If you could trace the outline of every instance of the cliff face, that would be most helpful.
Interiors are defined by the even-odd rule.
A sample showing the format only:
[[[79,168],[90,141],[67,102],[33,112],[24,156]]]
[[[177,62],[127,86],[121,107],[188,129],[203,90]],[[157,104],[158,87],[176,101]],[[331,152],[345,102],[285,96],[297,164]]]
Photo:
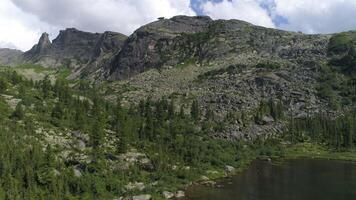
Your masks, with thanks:
[[[308,35],[265,28],[252,25],[248,23],[236,20],[218,20],[214,21],[207,17],[194,17],[178,16],[170,19],[165,19],[154,22],[144,26],[139,29],[132,34],[125,43],[120,53],[114,58],[107,75],[111,79],[125,79],[133,75],[151,68],[159,68],[163,66],[174,66],[183,62],[196,62],[201,64],[219,61],[230,60],[231,63],[251,58],[254,62],[258,59],[284,59],[297,61],[298,60],[318,60],[326,57],[327,48],[329,36],[312,35]]]
[[[70,76],[70,78],[83,77],[89,78],[93,80],[94,79],[101,79],[104,73],[103,69],[109,66],[113,57],[120,52],[124,42],[127,38],[126,36],[115,32],[107,31],[100,35],[100,36],[96,42],[89,60],[85,65],[83,65]]]
[[[213,21],[208,17],[197,17],[177,16],[170,19],[162,19],[144,26],[135,31],[125,42],[120,52],[113,60],[107,71],[107,77],[110,79],[124,79],[151,68],[159,67],[165,63],[170,61],[172,65],[177,64],[181,55],[168,55],[167,50],[175,49],[177,44],[175,40],[181,37],[182,34],[193,34],[207,30],[208,24]],[[169,56],[170,56],[169,60],[165,59]]]
[[[48,33],[43,33],[38,43],[30,50],[24,53],[23,58],[23,62],[27,62],[55,68],[60,67],[69,67],[73,70],[72,78],[80,76],[83,68],[89,67],[87,71],[92,72],[104,63],[104,60],[116,53],[121,47],[126,38],[123,34],[113,32],[97,33],[92,33],[80,31],[74,28],[68,28],[68,29],[60,31],[59,35],[51,42],[48,37]]]

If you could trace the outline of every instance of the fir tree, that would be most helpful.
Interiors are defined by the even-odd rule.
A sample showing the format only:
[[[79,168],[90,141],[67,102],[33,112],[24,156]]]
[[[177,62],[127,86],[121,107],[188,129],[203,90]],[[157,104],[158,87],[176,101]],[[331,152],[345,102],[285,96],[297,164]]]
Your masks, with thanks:
[[[17,104],[15,108],[15,110],[12,115],[13,120],[14,119],[21,120],[24,118],[24,113],[21,101],[20,103]]]
[[[199,108],[198,102],[195,98],[195,100],[193,100],[191,107],[191,116],[193,120],[197,121],[199,118],[200,113]]]

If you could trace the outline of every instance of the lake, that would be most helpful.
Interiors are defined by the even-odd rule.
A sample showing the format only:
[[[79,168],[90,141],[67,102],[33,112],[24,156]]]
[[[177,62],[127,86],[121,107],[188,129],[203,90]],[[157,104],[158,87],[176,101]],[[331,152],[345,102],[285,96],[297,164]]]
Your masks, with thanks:
[[[200,185],[191,186],[186,192],[187,196],[186,200],[356,200],[356,164],[351,162],[323,160],[305,159],[297,159],[295,160],[287,160],[277,164],[264,161],[254,161],[249,168],[240,174],[225,180],[218,181],[218,187],[211,187]]]

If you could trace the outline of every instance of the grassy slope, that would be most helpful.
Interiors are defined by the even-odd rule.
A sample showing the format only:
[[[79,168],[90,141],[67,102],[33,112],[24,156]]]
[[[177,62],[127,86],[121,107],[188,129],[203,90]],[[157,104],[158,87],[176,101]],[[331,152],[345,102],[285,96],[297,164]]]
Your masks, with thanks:
[[[303,157],[321,159],[339,160],[350,161],[355,161],[356,163],[356,150],[352,150],[339,152],[332,150],[317,144],[307,143],[300,143],[287,148],[286,147],[285,154],[285,158],[290,159],[302,158]]]

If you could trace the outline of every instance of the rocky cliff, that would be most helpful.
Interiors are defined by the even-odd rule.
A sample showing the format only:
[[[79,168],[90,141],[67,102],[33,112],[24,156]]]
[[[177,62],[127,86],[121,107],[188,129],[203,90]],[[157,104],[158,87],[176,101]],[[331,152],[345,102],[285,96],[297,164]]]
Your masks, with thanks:
[[[91,33],[78,30],[74,28],[69,28],[60,31],[59,35],[51,42],[47,33],[43,33],[38,42],[32,49],[23,54],[23,62],[38,64],[47,67],[51,67],[55,68],[60,67],[68,67],[74,70],[71,76],[72,78],[83,75],[84,71],[87,73],[91,73],[96,71],[98,67],[105,64],[106,60],[121,49],[123,42],[127,37],[119,33],[112,32],[98,33]],[[88,69],[83,70],[84,68]]]
[[[159,68],[163,66],[174,66],[183,62],[196,62],[200,64],[219,61],[232,63],[250,59],[256,62],[256,59],[266,59],[293,60],[293,62],[297,62],[301,60],[319,60],[326,57],[327,48],[329,36],[313,35],[308,35],[271,29],[260,27],[238,20],[218,20],[214,21],[207,17],[197,17],[177,16],[170,19],[162,19],[144,26],[139,29],[132,34],[125,43],[121,51],[113,60],[107,76],[111,79],[123,79],[151,68]]]
[[[136,102],[149,96],[157,99],[163,96],[176,99],[177,103],[188,108],[192,98],[198,98],[202,111],[213,110],[217,121],[223,122],[232,117],[225,129],[219,131],[219,135],[225,137],[240,137],[244,135],[253,135],[280,131],[282,125],[272,120],[270,115],[262,116],[263,120],[255,123],[254,116],[262,101],[280,101],[291,116],[303,117],[325,112],[333,116],[340,114],[356,101],[355,79],[356,47],[356,32],[325,35],[310,35],[261,27],[237,20],[215,20],[202,16],[191,17],[185,16],[177,16],[170,19],[161,18],[138,29],[128,37],[118,33],[106,32],[102,34],[83,32],[72,28],[61,31],[57,38],[50,42],[47,34],[43,34],[37,45],[23,55],[25,61],[44,65],[50,67],[68,66],[73,68],[70,78],[89,78],[93,80],[112,80],[105,93],[110,99],[120,95],[124,101]],[[241,118],[242,112],[246,119]]]

